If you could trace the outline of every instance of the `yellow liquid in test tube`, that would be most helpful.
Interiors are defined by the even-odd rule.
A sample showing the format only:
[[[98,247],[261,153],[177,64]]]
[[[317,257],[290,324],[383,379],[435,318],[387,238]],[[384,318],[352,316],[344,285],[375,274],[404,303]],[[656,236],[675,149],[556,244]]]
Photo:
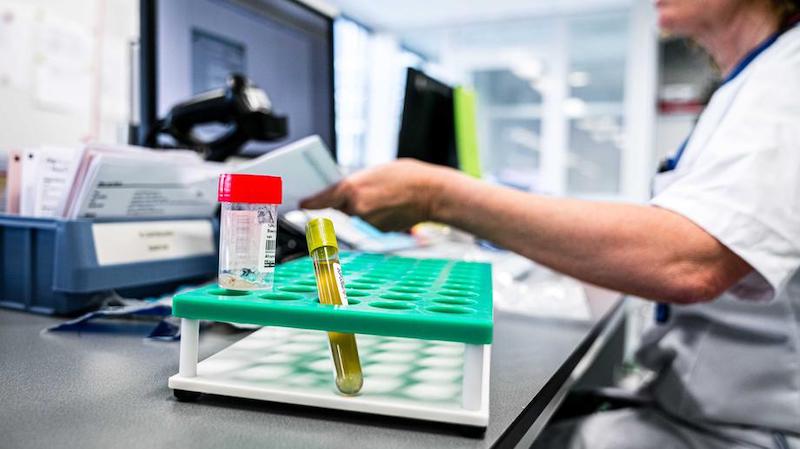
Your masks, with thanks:
[[[334,240],[333,245],[328,245],[327,242],[314,240],[312,233],[322,231],[321,226],[330,226],[330,237],[333,233],[332,223],[312,225],[314,221],[326,219],[316,219],[309,223],[307,230],[307,235],[311,257],[314,263],[315,274],[320,303],[331,305],[347,305],[341,268],[338,257],[338,249]],[[328,332],[330,347],[336,373],[336,386],[341,393],[351,395],[358,393],[363,386],[363,378],[355,335],[337,332]]]

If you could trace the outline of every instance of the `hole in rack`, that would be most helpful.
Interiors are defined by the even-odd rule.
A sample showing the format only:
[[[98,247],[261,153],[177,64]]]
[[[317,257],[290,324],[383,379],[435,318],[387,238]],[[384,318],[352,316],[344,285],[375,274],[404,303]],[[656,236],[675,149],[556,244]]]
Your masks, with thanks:
[[[450,272],[448,276],[450,278],[455,279],[457,278],[462,279],[466,279],[470,280],[473,279],[479,275],[479,273],[464,273]]]
[[[297,285],[301,285],[306,286],[316,287],[316,281],[314,280],[307,279],[305,280],[300,280],[296,282]]]
[[[469,292],[474,291],[478,287],[475,285],[448,282],[444,284],[443,283],[442,288],[447,290],[464,291]]]
[[[407,266],[388,263],[379,263],[381,264],[376,264],[374,269],[372,270],[375,271],[394,271],[400,269],[407,268]]]
[[[476,279],[456,278],[448,277],[445,282],[447,284],[453,284],[463,286],[468,286],[475,287],[479,285],[479,281]]]
[[[412,287],[419,288],[430,288],[434,283],[438,283],[436,279],[427,279],[423,280],[415,279],[401,279],[398,284],[408,285]]]
[[[356,305],[361,303],[362,302],[361,300],[348,297],[348,299],[347,300],[349,305]]]
[[[432,276],[412,275],[408,275],[403,278],[403,281],[412,281],[425,282],[429,283],[434,281],[439,277],[437,276]]]
[[[370,274],[368,275],[362,276],[358,278],[358,282],[377,284],[381,284],[385,282],[391,282],[394,278],[383,276],[374,276]]]
[[[443,269],[440,267],[428,267],[418,266],[411,270],[409,273],[410,274],[427,275],[435,273],[438,274]]]
[[[371,278],[367,278],[361,277],[356,280],[355,279],[353,283],[358,284],[371,285],[375,286],[379,286],[383,283],[387,281],[383,279],[379,280],[378,280]]]
[[[392,272],[401,271],[405,271],[411,268],[411,266],[406,264],[384,264],[374,270],[379,272],[381,271]]]
[[[367,284],[354,282],[354,283],[347,284],[346,287],[350,289],[365,290],[373,290],[378,288],[378,286],[373,284]]]
[[[384,281],[394,280],[404,275],[404,272],[398,272],[394,271],[390,272],[380,271],[381,272],[371,271],[368,276],[363,276],[369,279]]]
[[[349,272],[354,272],[361,271],[366,267],[362,264],[357,262],[341,262],[341,266],[343,270]]]
[[[275,273],[276,277],[292,279],[304,278],[308,273],[304,272],[293,272],[295,271],[290,272],[282,271],[284,272],[279,272]]]
[[[460,298],[439,298],[432,301],[439,304],[452,305],[474,305],[476,302],[472,300]]]
[[[299,294],[294,293],[278,292],[269,292],[257,296],[260,298],[270,300],[280,300],[284,301],[289,300],[298,300],[303,298],[303,296]]]
[[[315,292],[317,289],[309,286],[301,285],[292,285],[288,286],[280,287],[279,290],[288,292],[301,293],[308,293]]]
[[[466,298],[477,297],[478,295],[476,293],[464,291],[452,290],[441,290],[437,292],[437,293],[443,296],[451,297]]]
[[[407,293],[416,294],[425,293],[425,289],[420,288],[416,287],[409,287],[397,286],[389,289],[390,292]]]
[[[474,310],[466,307],[454,306],[432,306],[425,309],[428,311],[437,313],[454,314],[467,314],[474,313]]]
[[[347,299],[348,305],[356,305],[361,303],[362,301],[358,299],[351,298],[349,294]],[[316,302],[320,303],[321,304],[318,297],[316,298]]]
[[[417,265],[411,272],[418,273],[431,273],[433,272],[438,273],[442,271],[445,267],[442,265]]]
[[[432,285],[432,281],[410,280],[402,280],[396,285],[400,286],[417,287],[422,287],[424,288],[429,287]]]
[[[408,303],[402,302],[373,302],[368,305],[374,307],[383,309],[394,310],[406,310],[411,309],[414,307]]]
[[[225,296],[234,297],[245,296],[250,294],[250,292],[246,291],[231,290],[220,288],[215,289],[207,290],[207,293],[212,295],[219,296]]]
[[[460,282],[455,284],[448,280],[440,287],[446,290],[470,291],[480,291],[482,287],[479,283],[462,283]]]
[[[364,297],[368,296],[368,293],[364,292],[365,291],[353,290],[346,290],[346,294],[348,298],[355,297]]]
[[[386,299],[400,301],[416,301],[418,298],[409,294],[399,293],[387,293],[380,296],[381,298]]]
[[[474,274],[480,271],[480,267],[465,267],[461,266],[463,267],[454,267],[451,269],[451,273],[468,274]]]

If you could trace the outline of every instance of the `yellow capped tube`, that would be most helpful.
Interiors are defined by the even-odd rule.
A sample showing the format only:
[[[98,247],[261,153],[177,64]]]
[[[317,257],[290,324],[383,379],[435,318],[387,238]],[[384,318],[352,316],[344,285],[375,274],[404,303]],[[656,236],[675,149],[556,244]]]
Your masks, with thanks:
[[[326,218],[317,218],[310,220],[306,227],[306,235],[310,256],[313,261],[320,303],[331,305],[347,305],[344,283],[338,252],[338,246],[332,222]],[[335,367],[336,377],[335,381],[337,388],[341,393],[351,395],[358,393],[364,384],[355,335],[336,332],[328,332],[331,353]]]

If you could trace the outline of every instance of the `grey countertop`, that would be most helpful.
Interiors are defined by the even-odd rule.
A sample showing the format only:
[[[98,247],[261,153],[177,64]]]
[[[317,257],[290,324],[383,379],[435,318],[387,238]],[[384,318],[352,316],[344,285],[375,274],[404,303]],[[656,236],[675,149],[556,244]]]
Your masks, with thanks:
[[[520,426],[529,425],[521,414],[535,420],[535,401],[549,401],[542,388],[571,362],[594,337],[620,298],[607,296],[591,303],[596,316],[591,322],[536,318],[497,312],[491,366],[490,422],[484,437],[465,436],[456,428],[421,422],[206,395],[197,403],[176,402],[166,382],[178,370],[178,342],[151,341],[143,338],[153,324],[131,321],[114,324],[116,332],[104,332],[100,325],[95,332],[69,333],[42,332],[60,319],[0,310],[0,446],[10,448],[48,448],[57,447],[106,448],[113,447],[140,448],[326,448],[478,448],[515,445]],[[200,333],[200,359],[207,357],[245,335],[219,323]]]

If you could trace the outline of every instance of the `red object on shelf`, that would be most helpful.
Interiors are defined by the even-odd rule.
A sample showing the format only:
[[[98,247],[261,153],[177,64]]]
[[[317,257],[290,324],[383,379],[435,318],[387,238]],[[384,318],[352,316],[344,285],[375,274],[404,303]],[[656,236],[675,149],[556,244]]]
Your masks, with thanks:
[[[705,106],[706,105],[697,100],[681,101],[672,101],[660,100],[658,103],[658,112],[661,114],[692,114],[696,115],[701,113]]]
[[[223,174],[219,176],[218,191],[218,202],[270,204],[282,204],[282,178],[273,176],[242,174]]]

